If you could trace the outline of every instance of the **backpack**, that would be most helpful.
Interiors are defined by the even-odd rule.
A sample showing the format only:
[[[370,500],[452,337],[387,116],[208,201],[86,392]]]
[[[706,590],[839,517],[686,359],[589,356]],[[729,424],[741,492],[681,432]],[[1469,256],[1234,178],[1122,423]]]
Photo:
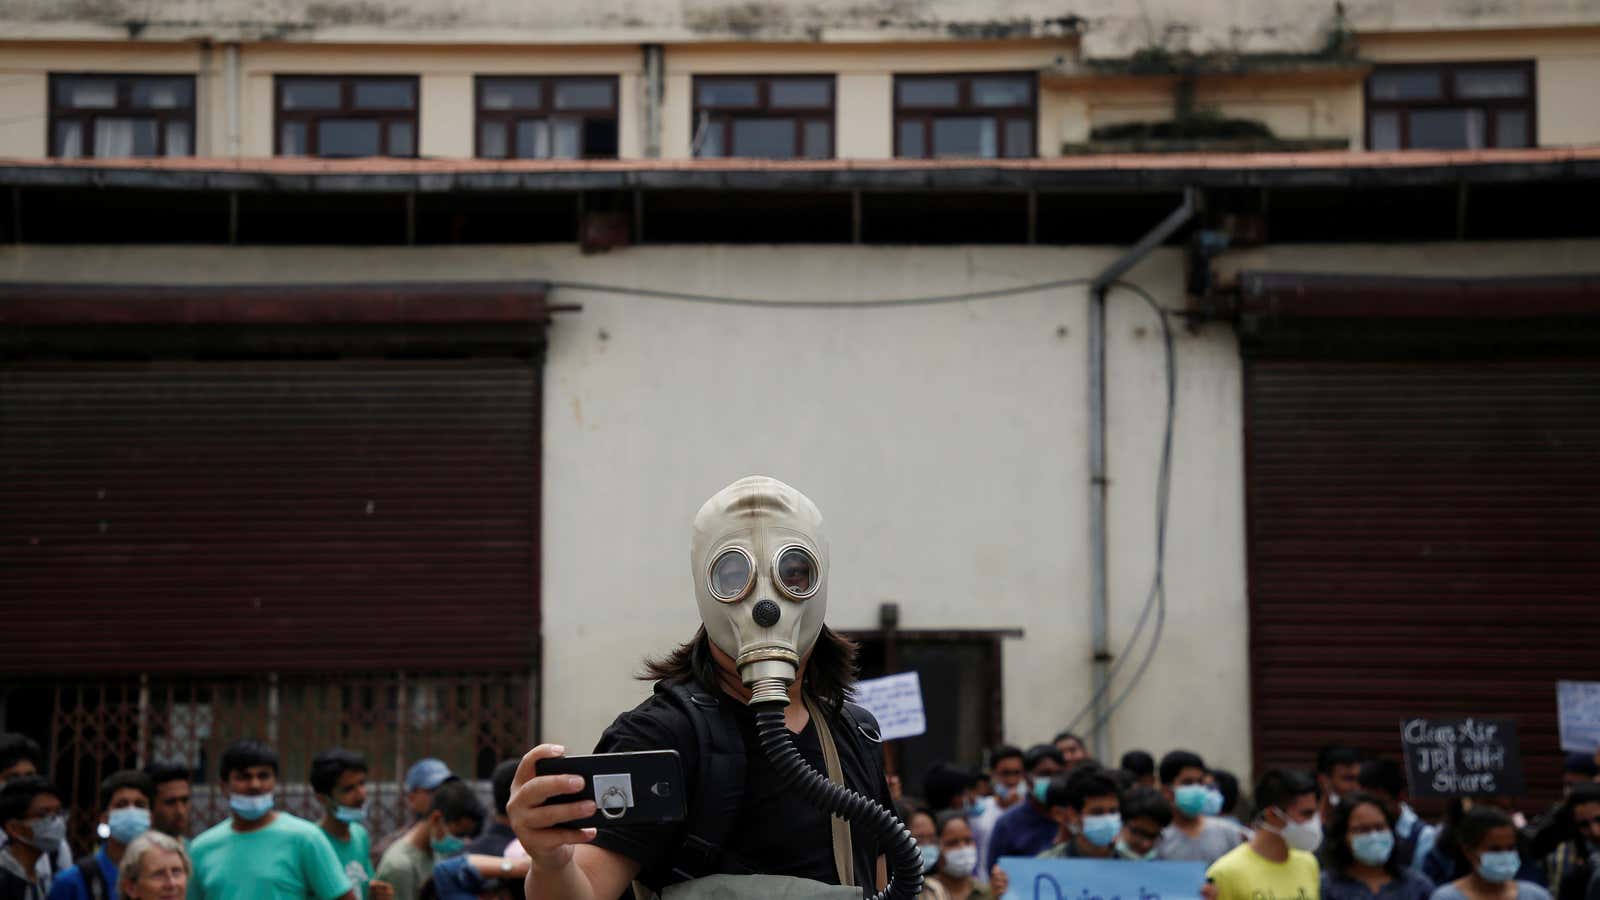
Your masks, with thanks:
[[[726,706],[720,691],[710,692],[694,682],[657,683],[655,697],[685,716],[692,726],[698,750],[697,776],[682,840],[662,869],[640,873],[639,881],[660,893],[666,885],[720,874],[753,875],[758,871],[723,847],[744,798],[747,752],[733,710]],[[881,783],[884,777],[881,738],[871,713],[848,701],[842,705],[840,726],[833,731],[842,761],[851,757],[866,773],[870,783]]]

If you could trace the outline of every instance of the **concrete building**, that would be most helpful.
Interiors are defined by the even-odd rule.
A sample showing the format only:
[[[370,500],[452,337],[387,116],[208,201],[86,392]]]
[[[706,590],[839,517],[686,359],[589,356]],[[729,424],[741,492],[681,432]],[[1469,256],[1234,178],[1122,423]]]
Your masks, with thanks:
[[[889,4],[382,2],[280,4],[270,21],[247,2],[0,3],[0,568],[0,608],[39,637],[5,662],[4,724],[50,735],[57,764],[87,774],[87,759],[177,757],[203,767],[241,729],[291,743],[290,769],[328,742],[375,748],[387,778],[425,749],[479,774],[535,736],[582,748],[640,695],[638,664],[694,632],[686,523],[703,498],[740,474],[773,473],[812,494],[834,529],[831,624],[862,639],[867,671],[920,670],[935,733],[898,749],[909,775],[942,756],[978,763],[985,744],[1044,740],[1073,722],[1102,754],[1185,745],[1242,774],[1272,763],[1308,765],[1317,745],[1336,738],[1390,754],[1401,714],[1518,716],[1537,792],[1556,784],[1553,680],[1600,677],[1569,625],[1592,597],[1598,387],[1595,199],[1600,195],[1600,9],[1584,3],[1208,3],[1084,4],[1070,16],[1045,3],[910,2]],[[1171,476],[1161,475],[1172,376]]]

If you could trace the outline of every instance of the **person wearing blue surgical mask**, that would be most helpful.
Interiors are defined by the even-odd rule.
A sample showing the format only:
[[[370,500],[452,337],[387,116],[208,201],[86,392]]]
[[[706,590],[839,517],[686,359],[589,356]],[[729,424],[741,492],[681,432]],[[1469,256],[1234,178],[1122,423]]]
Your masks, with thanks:
[[[973,833],[980,859],[988,860],[988,849],[995,826],[1002,815],[1024,802],[1027,791],[1023,751],[1015,746],[1004,745],[994,748],[989,758],[990,778],[993,792],[981,814],[969,821]],[[980,884],[988,882],[988,870],[980,868],[977,878]]]
[[[0,849],[0,896],[32,898],[43,896],[47,885],[38,868],[42,859],[49,859],[59,852],[65,838],[67,821],[59,790],[37,775],[17,775],[9,778],[0,790],[0,827],[8,841]]]
[[[467,783],[455,778],[439,786],[433,793],[432,807],[428,814],[385,852],[379,862],[373,881],[391,885],[393,900],[418,900],[424,884],[432,877],[436,863],[465,852],[465,841],[477,835],[487,815],[487,810]]]
[[[150,828],[154,786],[148,776],[135,770],[122,770],[114,773],[102,781],[99,791],[101,812],[99,833],[104,839],[103,845],[93,854],[79,860],[55,879],[48,895],[48,900],[92,900],[97,897],[117,900],[119,871],[127,846]]]
[[[1060,805],[1052,803],[1051,812],[1060,826],[1057,844],[1039,854],[1039,858],[1115,859],[1115,844],[1123,830],[1121,810],[1120,784],[1112,774],[1098,766],[1086,763],[1073,770],[1064,780]]]
[[[1407,868],[1398,857],[1397,819],[1382,798],[1372,794],[1358,792],[1346,796],[1345,801],[1335,808],[1327,826],[1321,850],[1322,874],[1322,900],[1428,900],[1435,888],[1433,882],[1421,874]]]
[[[317,824],[327,836],[346,875],[352,882],[358,898],[365,898],[374,873],[371,857],[371,837],[364,824],[366,818],[368,766],[364,756],[342,748],[336,748],[316,754],[311,763],[309,782],[323,813]]]
[[[1516,877],[1523,866],[1516,827],[1508,813],[1496,807],[1480,804],[1466,810],[1452,826],[1451,839],[1471,868],[1467,874],[1438,888],[1432,895],[1432,900],[1550,900],[1550,894],[1540,885]]]
[[[1164,829],[1158,852],[1159,859],[1171,861],[1196,861],[1210,864],[1248,839],[1250,833],[1240,826],[1206,814],[1207,810],[1215,807],[1217,796],[1208,782],[1208,771],[1202,757],[1186,750],[1175,750],[1165,755],[1157,768],[1163,793],[1173,805],[1174,817],[1173,824]]]
[[[934,816],[932,812],[925,808],[919,808],[908,817],[906,824],[908,830],[916,842],[922,859],[922,871],[925,876],[933,874],[941,856]]]
[[[994,826],[983,860],[984,869],[992,875],[995,863],[999,858],[1007,856],[1033,856],[1053,845],[1060,826],[1051,814],[1049,801],[1052,779],[1065,770],[1065,763],[1060,751],[1052,745],[1041,744],[1031,747],[1024,755],[1024,768],[1026,775],[1027,799],[999,817]]]

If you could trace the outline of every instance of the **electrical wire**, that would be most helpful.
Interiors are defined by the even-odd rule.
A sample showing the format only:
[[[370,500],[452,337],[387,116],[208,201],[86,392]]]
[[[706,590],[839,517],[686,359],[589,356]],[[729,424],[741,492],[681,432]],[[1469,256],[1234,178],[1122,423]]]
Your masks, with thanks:
[[[685,302],[724,306],[787,309],[821,309],[843,311],[868,309],[927,306],[1004,298],[1068,287],[1088,285],[1093,279],[1081,277],[1040,282],[1004,288],[948,294],[860,300],[827,300],[815,299],[771,300],[743,297],[695,293],[561,280],[544,281],[548,290],[566,290],[595,293],[611,293]]]

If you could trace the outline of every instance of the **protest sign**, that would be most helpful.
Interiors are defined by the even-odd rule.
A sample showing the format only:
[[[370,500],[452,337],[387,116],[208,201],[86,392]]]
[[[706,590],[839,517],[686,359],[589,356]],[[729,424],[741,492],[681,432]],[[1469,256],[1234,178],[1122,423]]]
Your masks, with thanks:
[[[1516,721],[1492,719],[1440,719],[1412,718],[1401,722],[1401,737],[1410,792],[1413,797],[1499,796],[1522,796],[1525,789]]]
[[[1198,862],[1133,862],[1121,860],[1045,859],[1003,856],[998,862],[1009,878],[1009,887],[1002,900],[1197,900],[1204,885],[1206,864]]]
[[[1585,682],[1563,681],[1558,683],[1558,704],[1560,744],[1563,751],[1593,753],[1600,749],[1600,682]]]
[[[926,730],[926,719],[918,674],[913,671],[879,678],[862,680],[856,683],[854,701],[871,712],[876,717],[883,740],[892,740],[922,735]]]

